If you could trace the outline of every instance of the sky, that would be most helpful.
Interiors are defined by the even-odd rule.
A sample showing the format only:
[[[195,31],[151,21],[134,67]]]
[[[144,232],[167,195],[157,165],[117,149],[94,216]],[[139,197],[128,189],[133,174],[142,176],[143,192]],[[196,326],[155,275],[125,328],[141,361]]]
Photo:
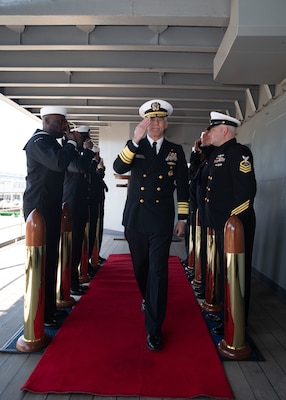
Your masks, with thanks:
[[[41,120],[19,106],[15,103],[0,94],[0,119],[1,123],[0,128],[1,142],[0,151],[0,173],[11,173],[15,174],[26,175],[26,157],[23,148],[26,143],[36,129],[42,127]]]

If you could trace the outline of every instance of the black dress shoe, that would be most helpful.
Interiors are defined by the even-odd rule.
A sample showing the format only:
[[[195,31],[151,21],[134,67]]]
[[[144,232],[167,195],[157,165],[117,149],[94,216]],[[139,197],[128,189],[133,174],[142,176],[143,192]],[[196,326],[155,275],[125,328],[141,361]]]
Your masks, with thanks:
[[[55,329],[59,328],[59,326],[56,320],[51,317],[52,318],[49,318],[45,319],[44,323],[44,327],[51,328],[55,328]]]
[[[98,256],[98,262],[99,264],[103,264],[106,260],[107,259],[100,256]]]
[[[141,311],[144,312],[145,312],[146,308],[145,300],[143,298],[141,305]]]
[[[155,336],[149,335],[147,336],[146,345],[148,349],[153,351],[157,351],[161,350],[161,337],[159,336]]]
[[[86,290],[79,288],[75,289],[71,289],[70,292],[71,295],[75,295],[80,296],[86,293]]]
[[[206,315],[206,318],[211,321],[214,322],[222,322],[222,317],[218,315],[213,313],[210,313]]]
[[[194,270],[188,267],[184,269],[186,270],[185,271],[189,280],[193,280],[193,279],[195,275]]]
[[[219,336],[223,336],[224,334],[224,324],[221,324],[211,330],[212,334]]]
[[[180,261],[183,267],[186,268],[188,267],[188,259],[180,259]]]
[[[80,284],[79,289],[81,289],[85,291],[89,289],[89,286],[87,285],[81,285]]]
[[[89,268],[88,266],[88,276],[89,274],[90,278],[94,278],[95,274],[96,276],[97,268],[95,267],[90,266]]]
[[[53,316],[55,318],[60,317],[64,317],[68,316],[69,313],[67,313],[69,312],[63,309],[57,309]]]

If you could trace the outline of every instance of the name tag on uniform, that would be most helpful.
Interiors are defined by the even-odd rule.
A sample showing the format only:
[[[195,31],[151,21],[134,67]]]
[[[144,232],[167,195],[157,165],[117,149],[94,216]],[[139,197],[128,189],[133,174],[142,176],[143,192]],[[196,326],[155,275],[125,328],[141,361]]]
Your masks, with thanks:
[[[136,158],[146,159],[144,158],[146,157],[142,154],[136,154],[135,157]]]

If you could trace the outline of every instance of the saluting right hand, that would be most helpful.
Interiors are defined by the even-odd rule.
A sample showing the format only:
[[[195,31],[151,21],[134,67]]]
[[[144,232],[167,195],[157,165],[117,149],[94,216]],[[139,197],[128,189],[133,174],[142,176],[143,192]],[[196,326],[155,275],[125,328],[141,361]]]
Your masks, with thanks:
[[[91,139],[86,139],[88,140],[84,141],[83,146],[84,149],[92,149],[93,147],[93,143]]]
[[[201,143],[201,139],[197,139],[195,142],[193,147],[195,148],[193,149],[197,152],[201,152],[200,153],[202,152],[200,148]]]
[[[70,132],[68,129],[65,134],[66,141],[67,140],[72,140],[76,142],[77,142],[75,133],[74,132]]]
[[[136,127],[134,131],[133,141],[137,144],[139,144],[140,140],[142,140],[143,139],[150,124],[150,118],[144,118]]]

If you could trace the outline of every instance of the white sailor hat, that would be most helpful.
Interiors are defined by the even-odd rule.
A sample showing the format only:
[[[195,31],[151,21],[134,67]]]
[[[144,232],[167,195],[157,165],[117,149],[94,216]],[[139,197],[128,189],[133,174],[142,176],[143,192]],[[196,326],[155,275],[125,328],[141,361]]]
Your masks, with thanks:
[[[225,114],[217,112],[211,112],[210,115],[210,124],[208,128],[206,129],[208,130],[215,126],[222,125],[220,124],[230,125],[236,127],[240,126],[241,124],[241,122],[237,119]]]
[[[66,116],[67,112],[67,111],[64,107],[58,106],[47,106],[42,108],[41,108],[40,112],[41,118],[46,115],[53,114],[57,114],[61,115]]]
[[[173,109],[172,105],[164,100],[157,99],[153,99],[144,103],[139,109],[139,113],[142,118],[149,117],[165,117],[169,116],[173,113]]]
[[[71,132],[79,132],[79,133],[88,135],[90,130],[90,126],[86,125],[81,125],[83,126],[73,127],[75,128],[71,129]]]

